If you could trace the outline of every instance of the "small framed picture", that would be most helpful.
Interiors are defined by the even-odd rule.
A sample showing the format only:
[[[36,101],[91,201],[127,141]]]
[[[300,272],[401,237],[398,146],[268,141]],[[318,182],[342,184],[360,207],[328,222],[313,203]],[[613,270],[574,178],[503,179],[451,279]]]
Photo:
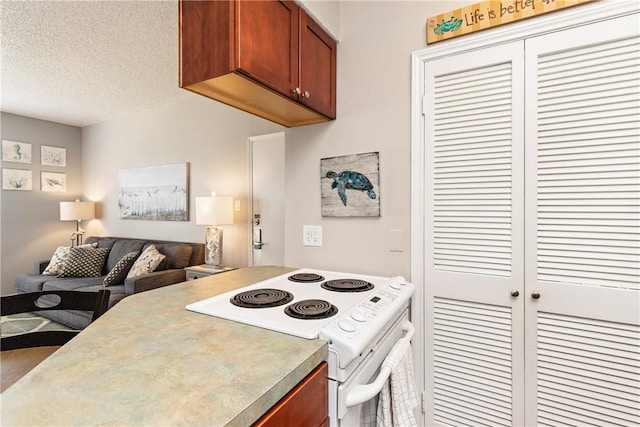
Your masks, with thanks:
[[[32,151],[31,144],[29,143],[20,142],[7,140],[2,140],[2,161],[8,162],[25,163],[29,164],[32,163]]]
[[[66,149],[64,148],[41,145],[41,165],[48,166],[62,167],[66,167]]]
[[[66,192],[66,173],[41,172],[41,191],[46,192]]]
[[[30,170],[10,169],[2,169],[2,186],[3,190],[11,190],[28,191],[32,190],[32,173]]]
[[[380,217],[380,200],[381,196],[380,185],[379,152],[366,153],[326,158],[322,158],[320,162],[321,201],[322,217]]]

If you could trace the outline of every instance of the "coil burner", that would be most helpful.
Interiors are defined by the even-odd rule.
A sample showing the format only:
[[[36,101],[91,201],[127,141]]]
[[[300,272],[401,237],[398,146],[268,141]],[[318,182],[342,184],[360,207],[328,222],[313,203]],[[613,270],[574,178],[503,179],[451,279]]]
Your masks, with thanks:
[[[274,307],[286,304],[293,300],[293,295],[289,292],[277,289],[264,288],[262,289],[255,289],[239,293],[230,298],[230,302],[237,306],[247,308],[265,308]]]
[[[374,285],[371,283],[363,280],[357,279],[338,279],[327,281],[321,284],[321,287],[325,289],[330,291],[341,292],[362,292],[374,289]]]
[[[338,313],[338,308],[326,301],[315,299],[307,299],[309,300],[304,300],[291,304],[285,308],[285,313],[289,316],[298,319],[312,320],[315,319],[325,319],[333,316]]]
[[[318,274],[312,273],[297,273],[288,277],[288,280],[295,282],[304,283],[311,283],[323,281],[324,277]]]

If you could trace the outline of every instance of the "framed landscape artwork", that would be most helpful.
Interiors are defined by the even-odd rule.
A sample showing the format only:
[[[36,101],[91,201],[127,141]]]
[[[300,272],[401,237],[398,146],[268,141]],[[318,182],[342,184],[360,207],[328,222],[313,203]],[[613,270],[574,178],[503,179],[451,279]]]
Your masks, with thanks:
[[[118,200],[120,217],[126,219],[173,221],[188,221],[188,163],[174,164],[123,169],[119,170],[119,183]]]
[[[380,216],[380,193],[379,152],[341,156],[321,159],[321,192],[322,216],[327,217],[372,216],[370,217]]]

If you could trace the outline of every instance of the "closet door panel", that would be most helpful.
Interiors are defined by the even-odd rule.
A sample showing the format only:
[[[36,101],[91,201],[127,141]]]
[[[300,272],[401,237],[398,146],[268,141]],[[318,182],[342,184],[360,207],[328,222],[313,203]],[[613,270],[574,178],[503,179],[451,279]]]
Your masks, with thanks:
[[[527,334],[526,421],[530,425],[640,425],[640,89],[640,43],[637,14],[526,40],[526,157],[528,166],[526,176],[526,316]]]
[[[523,341],[522,332],[524,312],[522,298],[515,295],[523,293],[523,187],[513,182],[523,182],[523,81],[523,42],[518,42],[491,49],[429,61],[425,74],[425,98],[428,102],[425,114],[426,137],[425,146],[425,210],[426,214],[425,251],[425,315],[428,323],[434,326],[426,331],[426,425],[522,425],[524,420],[523,395]]]

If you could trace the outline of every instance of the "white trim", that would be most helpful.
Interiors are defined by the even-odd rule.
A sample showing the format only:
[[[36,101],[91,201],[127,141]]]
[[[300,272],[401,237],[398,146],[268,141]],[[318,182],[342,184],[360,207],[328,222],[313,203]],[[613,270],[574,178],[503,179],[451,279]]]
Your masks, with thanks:
[[[424,270],[421,262],[417,262],[413,254],[422,254],[418,260],[422,261],[424,252],[424,170],[425,170],[423,145],[418,142],[424,141],[424,116],[423,112],[424,76],[423,62],[414,52],[412,56],[411,131],[411,196],[411,280],[416,286],[415,296],[412,300],[411,309],[411,321],[416,327],[413,349],[415,362],[416,384],[424,399],[424,362],[425,358],[424,345],[424,327],[425,323],[424,308]],[[418,419],[418,425],[424,425],[424,403]]]

